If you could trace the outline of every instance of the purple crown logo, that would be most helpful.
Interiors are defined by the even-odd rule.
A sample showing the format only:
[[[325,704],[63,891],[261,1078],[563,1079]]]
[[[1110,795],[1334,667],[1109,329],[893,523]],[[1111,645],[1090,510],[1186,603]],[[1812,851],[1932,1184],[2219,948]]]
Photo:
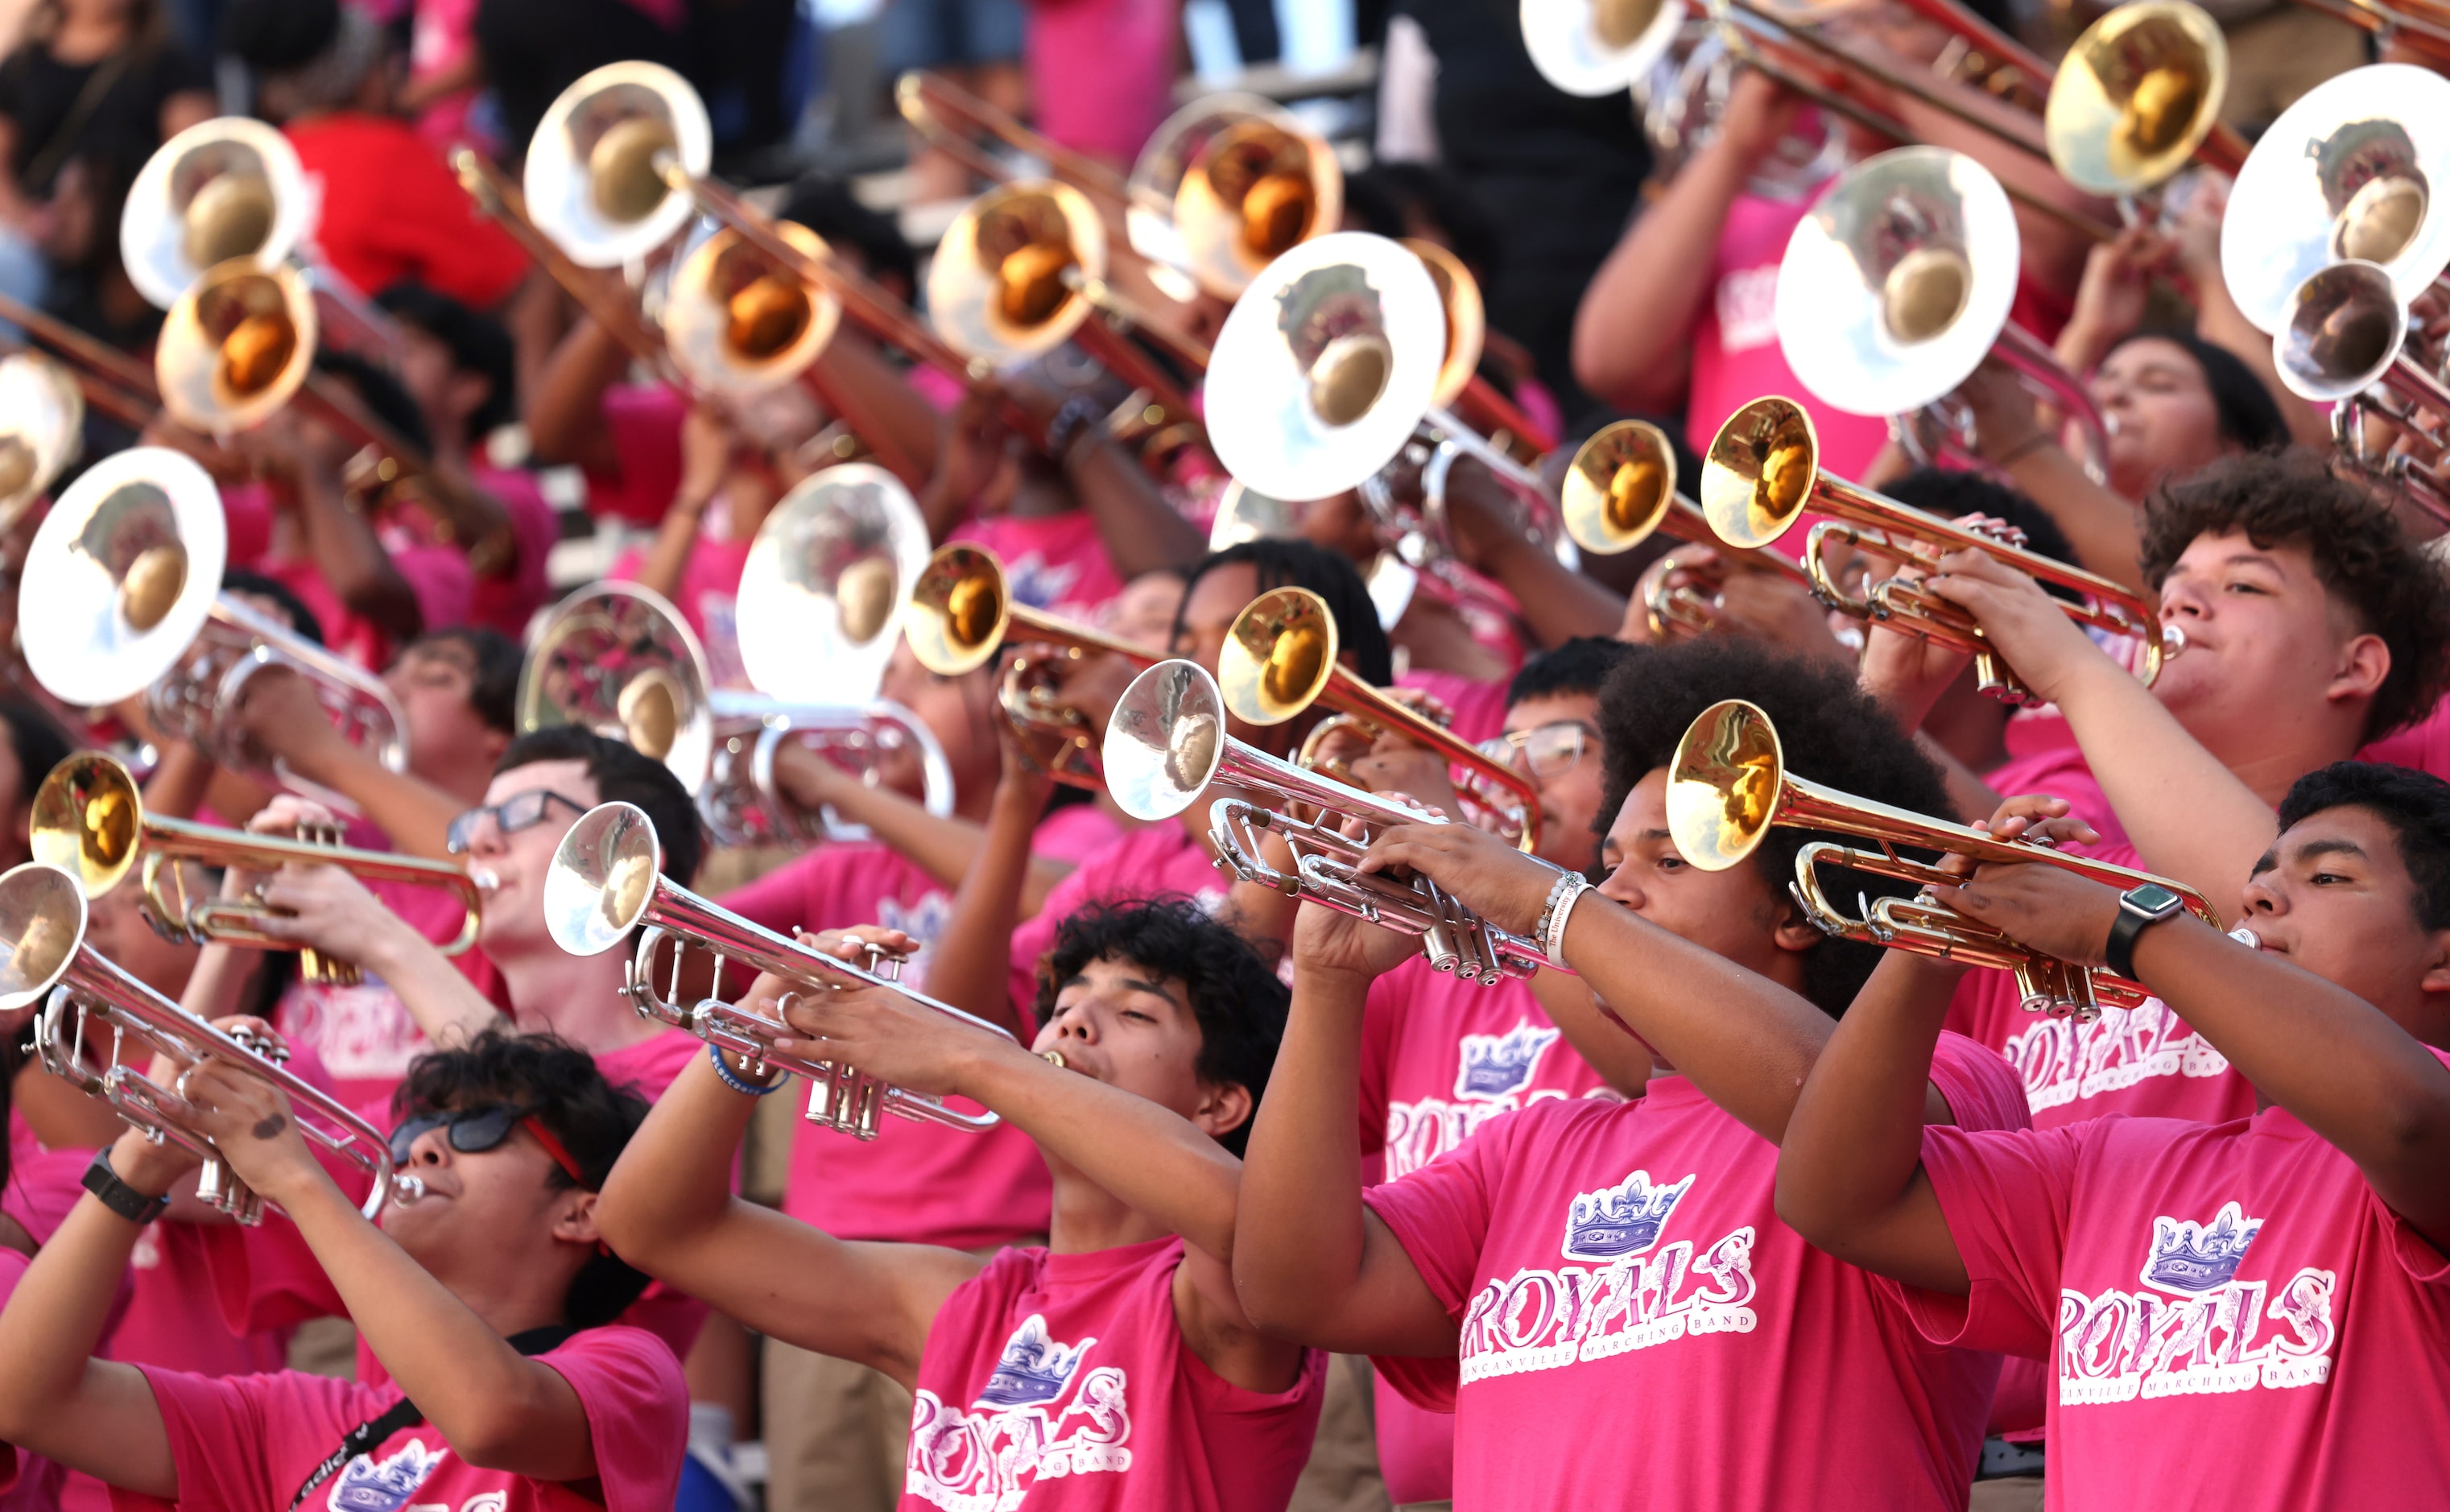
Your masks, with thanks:
[[[1637,1170],[1618,1186],[1578,1195],[1571,1204],[1563,1252],[1567,1258],[1607,1262],[1641,1253],[1652,1248],[1675,1206],[1694,1184],[1692,1173],[1673,1185],[1653,1187],[1646,1172]]]
[[[2154,1218],[2151,1253],[2141,1274],[2144,1283],[2162,1289],[2199,1294],[2229,1283],[2265,1220],[2245,1218],[2239,1203],[2232,1201],[2221,1208],[2210,1226],[2165,1217]]]
[[[1461,1059],[1454,1095],[1464,1098],[1496,1099],[1518,1094],[1528,1085],[1545,1052],[1560,1037],[1561,1030],[1536,1027],[1525,1020],[1504,1036],[1464,1035],[1460,1041]]]
[[[999,1363],[977,1400],[978,1405],[1006,1407],[1052,1403],[1063,1394],[1094,1338],[1069,1347],[1051,1340],[1041,1315],[1032,1314],[1007,1342]]]
[[[1046,609],[1062,602],[1072,591],[1081,570],[1077,564],[1050,564],[1040,552],[1034,549],[1006,561],[1007,582],[1014,601],[1032,608]]]
[[[394,1454],[379,1463],[364,1453],[350,1461],[338,1475],[326,1503],[331,1512],[400,1512],[440,1463],[447,1449],[427,1450],[420,1439],[412,1439]]]

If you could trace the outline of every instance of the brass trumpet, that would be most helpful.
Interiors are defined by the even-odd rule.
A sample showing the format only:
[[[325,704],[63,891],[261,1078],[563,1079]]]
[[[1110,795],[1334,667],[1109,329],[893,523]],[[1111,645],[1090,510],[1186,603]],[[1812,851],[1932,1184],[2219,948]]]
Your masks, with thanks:
[[[1224,707],[1247,724],[1265,727],[1287,723],[1315,705],[1332,710],[1372,737],[1389,732],[1412,740],[1470,772],[1475,792],[1502,792],[1503,800],[1492,804],[1494,829],[1528,852],[1536,847],[1542,820],[1537,787],[1518,772],[1380,689],[1361,681],[1339,664],[1338,628],[1323,599],[1308,589],[1286,586],[1259,595],[1236,616],[1218,653],[1218,683]],[[1323,726],[1305,743],[1299,764],[1312,766]]]
[[[1688,728],[1673,757],[1666,804],[1671,836],[1683,858],[1707,871],[1726,870],[1747,858],[1776,825],[1834,832],[1874,843],[1872,850],[1816,840],[1799,851],[1793,893],[1808,919],[1831,936],[2015,973],[2026,1010],[2090,1020],[2106,1005],[2132,1009],[2153,995],[2143,984],[2041,954],[1924,896],[1859,901],[1860,917],[1850,916],[1824,896],[1818,868],[1834,865],[1927,887],[1960,882],[1933,863],[1900,854],[1899,846],[1953,853],[1985,863],[2039,863],[2062,867],[2122,891],[2150,882],[2181,894],[2190,912],[2219,929],[2219,916],[2199,896],[2168,879],[1987,833],[1828,789],[1794,775],[1786,766],[1776,728],[1762,709],[1742,700],[1726,700],[1704,710]]]
[[[457,864],[341,846],[339,825],[302,825],[295,839],[280,839],[146,813],[137,785],[125,766],[106,754],[87,752],[70,756],[46,777],[31,800],[29,846],[34,857],[76,877],[88,897],[109,892],[142,861],[139,900],[142,915],[165,938],[181,942],[302,951],[301,974],[307,981],[348,986],[361,979],[357,966],[265,932],[262,921],[281,912],[255,899],[189,898],[183,860],[209,865],[267,872],[287,863],[339,865],[362,882],[438,887],[454,893],[465,908],[462,929],[455,940],[438,947],[445,956],[460,955],[476,941],[483,899],[475,882]]]
[[[2040,580],[2088,594],[2092,603],[2060,602],[2060,609],[2078,623],[2142,641],[2144,663],[2137,675],[2149,686],[2166,658],[2184,649],[2183,630],[2163,623],[2149,603],[2112,581],[1956,525],[1819,471],[1817,437],[1807,413],[1788,398],[1767,397],[1743,406],[1721,426],[1705,456],[1701,484],[1703,511],[1719,539],[1732,546],[1754,549],[1777,540],[1809,508],[1835,517],[1813,526],[1802,556],[1816,594],[1831,609],[1972,653],[1984,689],[2012,702],[2029,702],[2033,695],[1997,657],[1977,622],[1963,610],[1895,576],[1876,583],[1859,598],[1850,594],[1831,577],[1822,544],[1832,535],[1875,557],[1904,566],[1925,566],[1949,551],[1976,550]]]
[[[545,882],[547,932],[569,954],[591,957],[617,947],[645,925],[625,973],[625,991],[641,1018],[670,1023],[752,1062],[801,1074],[810,1081],[808,1120],[865,1140],[876,1138],[883,1113],[970,1132],[983,1132],[1001,1121],[994,1113],[963,1114],[936,1097],[880,1082],[845,1064],[811,1061],[774,1053],[774,1041],[789,1031],[749,1008],[708,998],[690,1003],[681,1000],[679,982],[686,952],[691,945],[713,954],[718,980],[725,962],[734,962],[788,979],[813,992],[854,986],[896,986],[899,959],[872,949],[873,971],[836,960],[754,924],[659,875],[659,842],[649,815],[632,804],[611,802],[576,820],[557,850]],[[980,1031],[1010,1039],[1010,1033],[931,998],[901,987],[904,997]],[[657,954],[668,941],[674,946],[669,997],[657,997],[653,975]]]
[[[1719,543],[1701,508],[1677,491],[1677,456],[1666,435],[1650,422],[1628,418],[1604,425],[1578,449],[1562,483],[1561,505],[1565,527],[1582,550],[1604,556],[1631,550],[1659,530],[1688,543],[1715,546],[1733,567],[1772,572],[1804,588],[1812,587],[1812,578],[1798,562],[1768,547],[1742,549]],[[1673,568],[1661,567],[1643,603],[1653,635],[1662,638],[1705,633],[1717,628],[1718,611],[1711,599],[1689,586],[1668,586]]]
[[[955,543],[938,548],[919,580],[905,618],[905,631],[917,660],[939,676],[960,676],[984,664],[1008,640],[1072,660],[1101,654],[1118,655],[1143,669],[1160,659],[1147,649],[1013,601],[1002,564],[984,548]],[[1007,665],[1000,691],[1000,705],[1038,766],[1069,785],[1097,786],[1103,781],[1095,760],[1101,733],[1085,712],[1062,701],[1046,674],[1044,652],[1020,650]]]
[[[266,1203],[233,1176],[211,1144],[170,1121],[162,1112],[170,1094],[139,1069],[120,1062],[128,1039],[188,1068],[213,1058],[245,1071],[286,1094],[304,1135],[369,1173],[374,1182],[360,1211],[373,1221],[388,1202],[412,1203],[424,1193],[419,1180],[395,1172],[385,1137],[361,1117],[285,1069],[286,1049],[250,1035],[224,1033],[157,993],[88,944],[86,901],[71,875],[51,865],[29,862],[0,876],[0,1011],[20,1007],[49,993],[49,1002],[35,1019],[35,1047],[47,1070],[111,1107],[123,1120],[155,1143],[169,1142],[204,1160],[198,1195],[214,1208],[247,1226],[260,1224]],[[88,1065],[85,1049],[105,1026],[110,1030],[108,1068],[97,1074]]]
[[[1226,733],[1226,705],[1216,682],[1194,662],[1169,659],[1140,672],[1118,703],[1104,740],[1102,763],[1112,795],[1126,813],[1148,822],[1176,816],[1219,782],[1253,796],[1216,796],[1212,804],[1209,835],[1222,868],[1240,879],[1420,938],[1432,969],[1485,985],[1529,976],[1544,967],[1571,971],[1534,942],[1491,926],[1423,879],[1407,884],[1356,870],[1370,841],[1342,833],[1345,821],[1358,821],[1372,831],[1401,824],[1446,823],[1260,751]],[[1262,858],[1260,831],[1275,831],[1296,858],[1293,872],[1278,872]],[[1306,821],[1289,812],[1294,804],[1315,808],[1319,817]]]

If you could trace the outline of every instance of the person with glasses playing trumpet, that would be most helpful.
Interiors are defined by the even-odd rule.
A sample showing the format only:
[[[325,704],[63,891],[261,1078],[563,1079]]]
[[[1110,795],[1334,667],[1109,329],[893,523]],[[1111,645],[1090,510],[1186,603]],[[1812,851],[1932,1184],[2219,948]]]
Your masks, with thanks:
[[[1804,1075],[1875,963],[1876,948],[1823,936],[1786,892],[1803,832],[1778,829],[1748,863],[1710,872],[1690,864],[1670,836],[1666,799],[1672,757],[1696,716],[1731,694],[1755,700],[1831,786],[1920,812],[1945,807],[1939,774],[1844,676],[1731,639],[1630,650],[1601,691],[1607,880],[1596,892],[1465,824],[1402,824],[1376,835],[1364,869],[1426,877],[1497,928],[1550,941],[1581,979],[1543,972],[1534,988],[1569,1042],[1612,1083],[1644,1089],[1632,1102],[1546,1098],[1491,1119],[1444,1157],[1366,1192],[1360,1185],[1355,1094],[1370,983],[1418,951],[1417,942],[1312,904],[1296,922],[1293,1008],[1275,1081],[1254,1133],[1235,1237],[1235,1276],[1254,1323],[1274,1335],[1374,1355],[1408,1397],[1454,1413],[1456,1508],[1608,1504],[1775,1509],[1809,1504],[1956,1511],[1964,1506],[1996,1366],[1987,1356],[1920,1347],[1864,1274],[1812,1250],[1771,1212],[1776,1153]],[[1952,1036],[1920,1089],[1917,1116],[1983,1130],[2023,1126],[2013,1076],[1983,1048]]]
[[[371,1224],[310,1153],[284,1095],[241,1070],[209,1059],[184,1076],[168,1117],[212,1143],[239,1177],[280,1207],[330,1277],[382,1372],[353,1382],[293,1371],[217,1379],[93,1358],[112,1292],[139,1240],[195,1159],[130,1130],[110,1148],[107,1180],[92,1181],[0,1311],[0,1439],[97,1477],[124,1498],[193,1509],[407,1503],[661,1512],[672,1504],[686,1441],[687,1399],[677,1363],[661,1339],[614,1322],[648,1278],[602,1250],[597,1191],[646,1113],[646,1098],[615,1086],[586,1055],[554,1039],[488,1036],[420,1060],[404,1085],[396,1136],[425,1194]]]
[[[1924,1125],[1924,1076],[1959,967],[1899,955],[1884,962],[1810,1070],[1779,1158],[1778,1212],[1817,1246],[1876,1273],[1926,1344],[2001,1350],[2039,1364],[2047,1387],[2051,1506],[2071,1511],[2162,1504],[2298,1509],[2382,1505],[2450,1476],[2450,783],[2400,767],[2344,761],[2293,782],[2245,888],[2245,926],[2231,937],[2053,865],[1950,863],[1962,878],[1940,901],[2034,948],[2133,978],[2160,995],[2258,1094],[2252,1116],[2216,1123],[2148,1116],[2096,1118],[2060,1128],[1994,1132]],[[2084,840],[2090,831],[2031,800],[2014,800],[1993,816],[1993,831]]]

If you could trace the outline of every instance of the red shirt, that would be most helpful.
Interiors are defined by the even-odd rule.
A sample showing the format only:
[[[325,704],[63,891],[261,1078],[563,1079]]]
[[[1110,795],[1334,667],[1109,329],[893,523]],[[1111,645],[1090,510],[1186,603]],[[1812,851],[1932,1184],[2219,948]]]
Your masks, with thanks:
[[[1545,1099],[1493,1120],[1442,1159],[1365,1194],[1461,1329],[1458,1362],[1403,1361],[1396,1384],[1426,1405],[1450,1400],[1456,1414],[1456,1508],[1641,1507],[1962,1512],[1997,1370],[1990,1356],[1930,1348],[1874,1278],[1810,1247],[1774,1214],[1777,1150],[1706,1099],[1684,1076],[1657,1076],[1633,1102]],[[1996,1058],[1954,1036],[1941,1039],[1932,1075],[1959,1121],[1983,1130],[2022,1127],[2022,1099]]]
[[[2382,1203],[2346,1156],[2285,1110],[2217,1126],[2114,1115],[2066,1128],[2005,1134],[1927,1128],[1922,1161],[1973,1284],[1966,1299],[1898,1289],[1926,1338],[2050,1361],[2048,1499],[2053,1512],[2176,1505],[2264,1512],[2418,1504],[2450,1484],[2450,1262]]]
[[[1306,1350],[1297,1383],[1283,1393],[1260,1393],[1223,1381],[1185,1346],[1172,1299],[1183,1241],[1167,1238],[1107,1250],[1056,1255],[1037,1247],[1003,1250],[948,1298],[928,1331],[918,1372],[902,1509],[957,1512],[1035,1512],[1059,1507],[1120,1512],[1283,1512],[1310,1452],[1324,1390],[1325,1356]]]
[[[438,152],[405,121],[342,110],[291,123],[284,128],[321,204],[313,239],[323,261],[368,297],[408,279],[480,311],[506,300],[525,276],[529,260],[515,242],[479,213]]]
[[[343,1512],[395,1512],[411,1505],[493,1512],[670,1512],[676,1490],[688,1434],[688,1396],[677,1360],[662,1341],[634,1328],[614,1326],[585,1330],[538,1358],[567,1380],[580,1400],[591,1433],[597,1477],[586,1482],[552,1483],[468,1464],[426,1423],[401,1428],[331,1475],[305,1504]],[[380,1416],[403,1398],[398,1386],[363,1385],[293,1370],[216,1380],[144,1366],[171,1444],[181,1495],[170,1502],[114,1487],[112,1504],[122,1512],[178,1507],[186,1512],[261,1512],[282,1507],[353,1428]]]

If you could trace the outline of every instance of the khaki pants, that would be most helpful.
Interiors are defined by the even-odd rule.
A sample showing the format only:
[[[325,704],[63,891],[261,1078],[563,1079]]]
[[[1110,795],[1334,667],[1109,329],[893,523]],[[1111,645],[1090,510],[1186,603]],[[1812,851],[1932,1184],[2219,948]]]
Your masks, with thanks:
[[[1371,1367],[1366,1357],[1335,1356],[1330,1358],[1321,1416],[1310,1457],[1297,1483],[1287,1512],[1388,1512],[1390,1505],[1376,1458]]]
[[[767,1512],[892,1512],[901,1498],[913,1396],[891,1378],[864,1366],[806,1350],[768,1337],[763,1342],[764,1441],[768,1458]]]
[[[2044,1504],[2044,1478],[2037,1475],[2008,1477],[1973,1483],[1968,1512],[2039,1512]]]

